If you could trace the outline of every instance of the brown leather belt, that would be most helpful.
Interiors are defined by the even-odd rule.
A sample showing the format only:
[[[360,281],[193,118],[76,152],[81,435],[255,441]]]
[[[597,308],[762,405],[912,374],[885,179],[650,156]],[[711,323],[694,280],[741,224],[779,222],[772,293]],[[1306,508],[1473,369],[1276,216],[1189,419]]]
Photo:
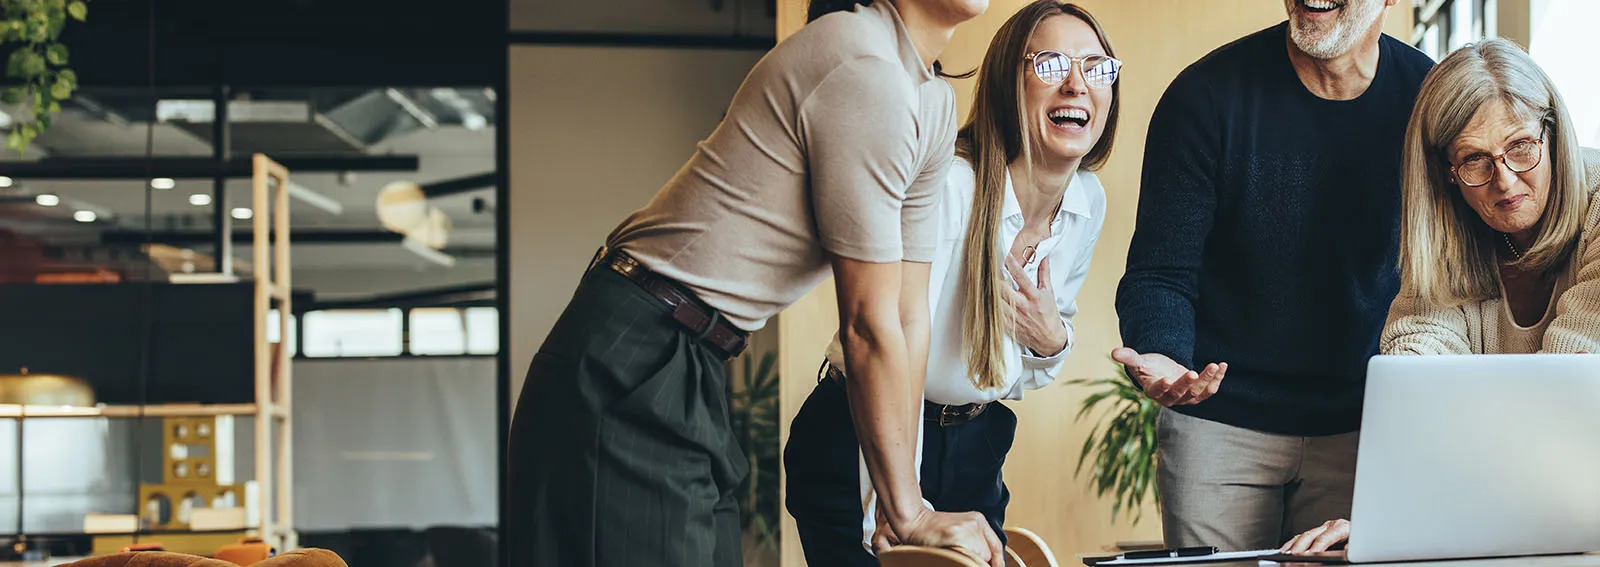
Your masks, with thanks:
[[[671,316],[726,359],[737,357],[747,346],[748,333],[735,327],[718,311],[707,306],[690,292],[672,280],[654,273],[621,250],[612,250],[602,247],[596,256],[596,264],[603,265],[632,281],[672,309]]]
[[[958,405],[940,404],[924,400],[924,421],[936,422],[941,427],[965,424],[976,418],[986,410],[988,403],[973,403]],[[843,389],[847,381],[843,371],[834,366],[829,361],[824,360],[821,374],[823,379],[832,381]]]

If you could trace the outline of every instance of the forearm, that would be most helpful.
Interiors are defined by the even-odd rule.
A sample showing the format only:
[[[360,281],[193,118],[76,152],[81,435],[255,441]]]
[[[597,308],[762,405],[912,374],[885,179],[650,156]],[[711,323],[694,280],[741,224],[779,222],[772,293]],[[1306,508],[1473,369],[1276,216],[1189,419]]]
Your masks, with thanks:
[[[914,432],[920,422],[931,336],[931,316],[929,306],[929,288],[931,264],[918,262],[902,262],[902,285],[899,306],[900,325],[906,341],[907,358],[910,369],[910,402],[913,406],[911,424]],[[914,452],[921,447],[913,447]]]
[[[1465,314],[1461,307],[1431,307],[1417,294],[1408,288],[1403,288],[1392,303],[1386,322],[1380,336],[1380,354],[1396,355],[1472,354],[1473,349]]]
[[[915,516],[922,503],[915,468],[917,410],[920,406],[921,386],[912,380],[913,366],[909,354],[906,330],[898,325],[886,322],[862,321],[841,326],[841,333],[846,359],[847,390],[852,420],[873,487],[892,527],[897,531]],[[926,352],[926,338],[924,334],[922,350]]]
[[[1116,302],[1121,334],[1125,345],[1141,353],[1159,353],[1186,367],[1193,367],[1195,336],[1195,306],[1189,294],[1180,289],[1183,285],[1162,276],[1137,273],[1130,270],[1119,287]]]

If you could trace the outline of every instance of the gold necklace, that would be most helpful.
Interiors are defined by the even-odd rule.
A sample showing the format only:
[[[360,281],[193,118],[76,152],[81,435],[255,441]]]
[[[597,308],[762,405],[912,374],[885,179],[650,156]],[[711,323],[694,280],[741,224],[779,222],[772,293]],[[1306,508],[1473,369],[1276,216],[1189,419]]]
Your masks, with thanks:
[[[1502,233],[1503,239],[1516,260],[1520,260],[1522,258],[1522,254],[1516,247],[1507,233]]]
[[[1023,267],[1030,265],[1035,258],[1036,247],[1038,243],[1033,244],[1025,247],[1022,252],[1023,256]],[[1060,213],[1064,200],[1064,196],[1061,202],[1060,200],[1051,216],[1044,239],[1047,239],[1051,236],[1049,227],[1053,227],[1056,218]]]

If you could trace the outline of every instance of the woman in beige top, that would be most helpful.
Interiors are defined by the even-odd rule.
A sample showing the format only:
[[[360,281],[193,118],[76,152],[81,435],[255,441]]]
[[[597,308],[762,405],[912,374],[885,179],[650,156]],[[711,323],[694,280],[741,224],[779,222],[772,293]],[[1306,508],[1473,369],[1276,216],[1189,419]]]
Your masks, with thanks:
[[[1551,80],[1524,51],[1509,41],[1493,39],[1456,50],[1433,69],[1423,84],[1407,130],[1402,175],[1401,291],[1392,305],[1379,347],[1383,354],[1600,353],[1600,191],[1600,152],[1579,148],[1573,120]],[[1349,538],[1349,521],[1338,519],[1300,535],[1283,547],[1286,552],[1322,551]]]

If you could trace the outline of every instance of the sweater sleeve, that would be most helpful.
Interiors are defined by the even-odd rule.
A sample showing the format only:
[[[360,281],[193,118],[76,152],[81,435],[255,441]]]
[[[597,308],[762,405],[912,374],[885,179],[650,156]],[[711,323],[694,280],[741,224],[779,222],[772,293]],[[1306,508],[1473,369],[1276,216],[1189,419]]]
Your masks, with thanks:
[[[1214,221],[1221,130],[1203,78],[1185,72],[1166,90],[1152,116],[1146,143],[1135,230],[1130,244],[1126,272],[1118,287],[1116,303],[1124,345],[1143,353],[1160,353],[1191,369],[1194,365],[1196,303],[1204,249]]]
[[[1380,353],[1391,355],[1472,354],[1467,317],[1463,307],[1433,307],[1423,300],[1414,288],[1407,284],[1402,284],[1402,288],[1392,304],[1380,340]]]
[[[1582,241],[1578,247],[1578,254],[1571,261],[1576,262],[1575,278],[1571,285],[1561,296],[1556,305],[1556,315],[1547,328],[1543,340],[1543,353],[1575,353],[1581,351],[1600,354],[1600,190],[1592,194],[1582,232]]]

